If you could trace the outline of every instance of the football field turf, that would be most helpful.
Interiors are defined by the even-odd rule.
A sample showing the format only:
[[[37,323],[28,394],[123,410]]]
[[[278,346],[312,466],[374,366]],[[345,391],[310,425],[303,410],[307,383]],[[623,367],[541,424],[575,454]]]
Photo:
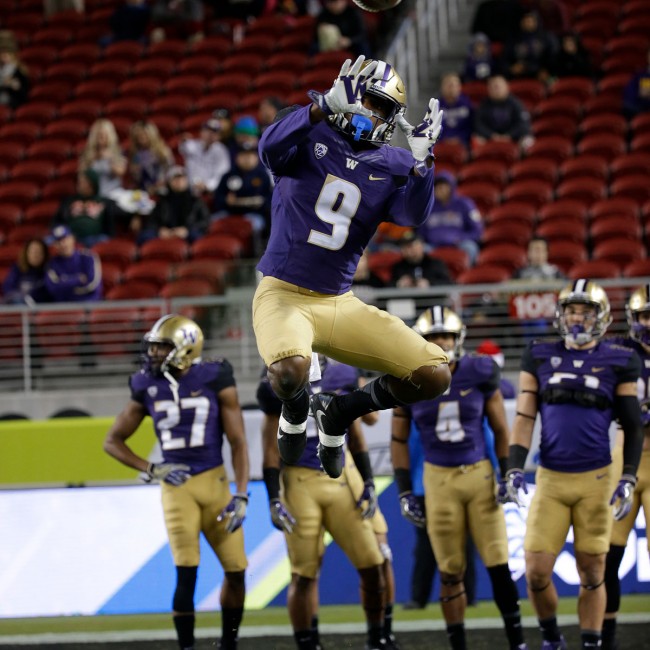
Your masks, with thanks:
[[[120,647],[136,650],[174,650],[177,646],[169,614],[142,616],[73,617],[0,620],[0,648],[70,650],[115,650]],[[270,607],[263,610],[246,612],[239,645],[240,650],[291,650],[295,649],[285,607]],[[403,650],[447,649],[448,645],[438,604],[431,603],[424,611],[404,611],[399,604],[395,609],[395,630]],[[326,650],[362,649],[364,642],[364,624],[360,606],[328,606],[321,609],[320,616],[323,645]],[[623,597],[620,625],[619,650],[650,650],[650,594]],[[507,647],[496,608],[487,600],[467,609],[468,647],[474,650],[501,650]],[[215,649],[220,623],[219,613],[202,612],[197,615],[197,650]],[[560,623],[571,650],[580,648],[574,599],[562,599],[560,605]],[[540,637],[528,601],[522,601],[522,611],[530,650],[540,648]]]

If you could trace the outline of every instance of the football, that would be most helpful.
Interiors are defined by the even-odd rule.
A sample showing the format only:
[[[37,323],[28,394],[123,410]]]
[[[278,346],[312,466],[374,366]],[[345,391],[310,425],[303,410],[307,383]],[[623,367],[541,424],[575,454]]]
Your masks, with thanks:
[[[396,7],[403,0],[353,0],[355,4],[364,10],[370,12],[381,12]]]

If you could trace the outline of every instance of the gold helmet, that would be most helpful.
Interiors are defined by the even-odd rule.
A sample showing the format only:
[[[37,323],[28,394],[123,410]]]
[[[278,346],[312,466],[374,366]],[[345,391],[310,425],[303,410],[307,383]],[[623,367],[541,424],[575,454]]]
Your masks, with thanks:
[[[647,284],[636,289],[631,295],[626,305],[626,310],[627,320],[629,327],[629,334],[631,338],[645,345],[650,345],[650,328],[639,323],[639,314],[646,312],[650,312],[650,285]]]
[[[144,341],[146,348],[146,356],[151,369],[165,373],[170,367],[179,370],[185,370],[200,359],[203,347],[204,338],[201,329],[193,320],[177,314],[170,314],[159,319],[144,337]],[[173,347],[165,358],[159,361],[159,368],[155,367],[158,363],[150,354],[150,344],[165,344]]]
[[[593,281],[586,279],[578,279],[561,290],[557,301],[554,324],[565,341],[579,345],[583,345],[603,336],[612,321],[609,300],[603,288]],[[596,315],[593,323],[576,324],[569,327],[566,322],[565,309],[569,304],[585,304],[595,307]]]
[[[450,363],[462,355],[462,348],[466,334],[466,328],[459,316],[452,310],[446,307],[436,305],[423,312],[417,319],[413,327],[414,331],[426,338],[432,335],[439,334],[452,334],[455,338],[453,350],[446,351]]]
[[[377,124],[372,129],[369,119],[360,115],[340,114],[334,115],[331,119],[333,124],[342,131],[353,136],[355,140],[359,140],[382,144],[388,143],[391,139],[395,129],[395,118],[400,113],[404,113],[406,109],[406,94],[404,82],[395,70],[390,64],[378,60],[378,67],[382,66],[383,76],[367,87],[363,95],[372,98],[373,102],[382,108],[383,114],[372,112],[373,116],[377,118]],[[361,71],[373,61],[369,59],[363,64]]]

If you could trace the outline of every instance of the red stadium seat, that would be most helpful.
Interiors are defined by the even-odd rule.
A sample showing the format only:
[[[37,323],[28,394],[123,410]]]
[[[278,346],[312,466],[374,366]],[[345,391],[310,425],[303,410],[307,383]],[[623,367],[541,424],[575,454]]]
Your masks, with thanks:
[[[616,29],[616,22],[608,19],[597,17],[592,18],[586,18],[576,22],[572,26],[573,30],[579,34],[582,39],[593,38],[597,38],[605,40],[609,39],[614,33]]]
[[[86,63],[74,62],[65,62],[49,66],[45,70],[43,77],[43,82],[54,83],[60,81],[70,83],[75,85],[81,82],[85,78],[87,71]]]
[[[609,168],[611,177],[611,181],[615,181],[625,177],[633,176],[639,174],[643,174],[650,175],[650,152],[633,152],[620,155],[610,163]]]
[[[458,176],[459,183],[472,182],[486,182],[503,188],[508,178],[507,174],[508,168],[505,163],[498,161],[478,160],[480,161],[470,162],[462,167]]]
[[[621,114],[602,114],[584,118],[581,122],[579,126],[582,137],[590,137],[596,134],[613,134],[623,138],[627,135],[627,121]]]
[[[208,280],[212,285],[213,294],[222,293],[227,283],[227,278],[232,268],[230,263],[222,260],[200,259],[193,259],[181,263],[176,266],[174,272],[176,279],[182,280],[191,278],[196,279]]]
[[[192,278],[185,278],[174,280],[166,284],[161,290],[161,297],[169,299],[179,297],[204,296],[208,296],[213,294],[213,287],[210,281],[206,279]]]
[[[74,98],[77,100],[88,99],[101,102],[105,104],[115,96],[116,84],[111,81],[104,79],[91,79],[91,80],[83,82],[75,86],[74,91]],[[65,98],[58,103],[64,103]]]
[[[33,101],[22,105],[14,110],[13,116],[15,121],[23,121],[48,122],[55,118],[57,113],[57,104],[51,101]]]
[[[252,248],[253,229],[252,224],[247,220],[240,216],[230,216],[211,222],[208,232],[211,235],[221,233],[233,236],[239,239],[242,243],[246,252],[252,252]]]
[[[75,192],[75,178],[60,178],[47,183],[42,187],[41,196],[42,200],[57,200],[58,202]]]
[[[536,214],[536,210],[535,206],[525,202],[519,201],[509,201],[494,207],[486,214],[485,219],[486,224],[493,225],[500,223],[522,223],[532,228]]]
[[[134,263],[127,267],[124,272],[124,281],[128,282],[135,281],[141,281],[153,283],[160,289],[165,284],[172,279],[172,263],[164,259],[143,259],[142,261]]]
[[[599,156],[585,154],[587,155],[579,155],[564,162],[560,168],[560,176],[564,182],[575,179],[588,177],[596,179],[598,181],[605,181],[608,176],[608,167],[606,159]]]
[[[136,308],[128,309],[99,309],[91,312],[88,319],[88,329],[89,337],[95,351],[101,355],[116,355],[133,356],[139,348],[142,333],[140,329],[140,310]]]
[[[575,263],[587,260],[587,252],[584,244],[580,244],[575,242],[570,242],[554,241],[549,244],[549,262],[556,265],[566,274]]]
[[[613,198],[622,197],[629,198],[636,201],[640,205],[650,200],[650,183],[647,175],[642,173],[625,176],[614,181],[610,185],[610,194]]]
[[[85,312],[80,309],[65,311],[42,311],[35,314],[32,324],[34,339],[38,347],[39,356],[50,358],[74,357],[80,353],[80,347],[83,341],[83,324],[85,320]]]
[[[230,39],[224,36],[218,35],[211,35],[191,45],[191,53],[195,55],[203,55],[212,57],[217,60],[224,60],[228,55],[232,47],[232,43]]]
[[[191,99],[195,99],[202,94],[206,86],[206,82],[203,75],[178,75],[166,81],[163,85],[163,92],[167,93],[170,97],[179,95]]]
[[[40,29],[33,34],[32,33],[31,41],[32,45],[45,45],[56,48],[60,51],[71,42],[73,33],[68,27],[62,26],[57,26],[53,27],[48,27]]]
[[[536,230],[536,236],[545,238],[548,242],[555,241],[573,241],[581,244],[585,241],[587,233],[587,228],[585,223],[577,220],[571,220],[561,221],[553,220],[540,224]]]
[[[271,14],[269,15],[263,15],[259,17],[247,27],[247,35],[260,34],[272,35],[278,38],[288,31],[289,23],[285,16],[278,14]]]
[[[561,96],[549,97],[537,103],[533,112],[535,118],[545,118],[562,116],[577,121],[581,112],[581,99],[566,95],[559,95]]]
[[[610,197],[598,201],[590,206],[589,211],[591,220],[595,221],[612,216],[618,217],[622,219],[638,219],[639,213],[639,207],[636,201],[630,198],[622,197]]]
[[[141,59],[143,54],[143,45],[135,41],[129,41],[125,40],[109,44],[104,51],[104,59],[107,61],[113,61],[122,60],[132,64]]]
[[[552,221],[577,221],[586,223],[587,217],[587,206],[585,202],[575,199],[560,199],[542,206],[541,206],[538,212],[538,217],[540,225]]]
[[[643,259],[632,262],[626,266],[623,270],[623,277],[650,277],[650,259]]]
[[[622,97],[623,90],[629,80],[630,75],[627,73],[619,73],[604,77],[598,82],[597,87],[598,94],[602,96],[608,95],[611,96],[615,96],[618,98]]]
[[[179,62],[178,69],[178,73],[182,75],[192,75],[197,74],[202,76],[205,80],[206,76],[211,76],[217,73],[220,67],[220,60],[214,56],[206,55],[192,55],[186,57]]]
[[[630,143],[630,147],[629,148],[630,152],[639,152],[650,153],[650,133],[641,133],[637,135],[634,135]]]
[[[578,77],[572,76],[558,79],[551,86],[549,92],[549,98],[568,97],[580,100],[580,102],[584,102],[594,95],[595,89],[593,81],[585,77]]]
[[[134,262],[137,256],[137,246],[133,241],[126,239],[117,239],[117,238],[95,244],[92,249],[99,256],[102,263],[111,263],[117,265],[120,269],[125,270],[130,264]]]
[[[502,243],[493,245],[483,248],[480,252],[476,264],[477,266],[488,265],[498,265],[507,268],[511,274],[516,270],[526,265],[527,261],[526,247],[512,243]]]
[[[25,210],[23,216],[23,223],[28,224],[35,224],[49,229],[52,223],[59,206],[59,201],[53,200],[47,200],[45,201],[40,201],[29,206]]]
[[[605,46],[606,56],[612,56],[627,53],[632,53],[636,52],[640,54],[646,53],[648,48],[647,39],[647,35],[622,34],[614,38],[609,39]]]
[[[79,141],[86,138],[88,126],[84,121],[76,119],[60,119],[46,125],[42,134],[47,137],[67,139],[73,142]]]
[[[329,90],[338,71],[332,72],[333,68],[317,68],[315,69],[309,68],[300,76],[297,83],[297,87],[305,89],[312,89],[320,91]]]
[[[553,194],[553,190],[552,183],[547,181],[524,180],[512,183],[503,191],[503,199],[507,201],[520,201],[528,203],[538,208],[542,205],[551,201]]]
[[[7,203],[18,205],[24,208],[38,199],[40,192],[40,187],[37,183],[24,181],[9,181],[4,183],[0,184],[0,204]]]
[[[40,137],[41,133],[41,126],[39,123],[30,121],[22,121],[20,122],[10,122],[3,125],[0,129],[0,142],[5,143],[10,141],[19,143],[26,147],[30,145]]]
[[[617,264],[604,260],[589,260],[587,261],[577,262],[570,267],[567,274],[570,279],[574,280],[584,278],[603,279],[620,277],[620,271]]]
[[[168,57],[180,61],[185,56],[188,46],[185,41],[178,39],[170,39],[149,44],[147,52],[148,57]]]
[[[17,225],[20,221],[23,214],[23,210],[21,206],[15,204],[3,202],[0,206],[0,232],[6,233]],[[4,265],[4,260],[0,260],[0,266]],[[0,241],[2,241],[1,236]]]
[[[588,18],[598,18],[616,22],[618,18],[621,8],[617,3],[601,1],[596,1],[580,4],[577,7],[574,16],[574,20],[580,20]]]
[[[436,145],[436,164],[451,164],[457,166],[459,166],[465,163],[468,157],[468,153],[466,147],[461,143],[457,141],[441,140]]]
[[[457,190],[458,194],[472,199],[481,213],[485,213],[499,203],[501,194],[499,186],[491,183],[481,182],[467,182],[458,185]]]
[[[592,223],[589,230],[592,246],[596,246],[606,241],[617,238],[628,238],[634,241],[641,241],[642,237],[642,231],[641,226],[636,219],[623,220],[620,216],[612,216],[607,218],[602,218]]]
[[[574,199],[590,205],[596,201],[605,197],[607,193],[607,187],[604,180],[599,180],[593,177],[578,177],[561,182],[556,188],[556,197],[559,199]]]
[[[578,127],[576,121],[572,118],[564,116],[551,116],[549,117],[541,117],[534,120],[531,126],[532,134],[537,138],[553,136],[559,136],[568,140],[573,140],[576,135]]]
[[[192,258],[197,259],[211,259],[232,260],[240,258],[243,252],[243,247],[241,241],[235,237],[222,234],[216,235],[207,235],[197,240],[193,243],[191,248]]]
[[[153,77],[144,77],[138,76],[129,79],[121,83],[117,88],[117,93],[122,97],[127,97],[136,96],[141,99],[145,99],[150,101],[157,97],[161,92],[162,88],[162,83],[160,79]]]
[[[586,117],[605,113],[608,114],[620,114],[622,111],[622,95],[597,95],[587,100],[583,107],[583,115]]]
[[[162,96],[155,99],[150,103],[149,107],[152,114],[157,113],[173,114],[179,118],[192,111],[193,105],[193,101],[192,96],[181,93],[172,95]]]
[[[467,95],[473,104],[476,106],[487,96],[487,85],[485,81],[479,80],[467,81],[462,85],[462,90],[463,94]]]
[[[605,133],[595,133],[597,134],[584,136],[577,145],[576,150],[578,154],[587,154],[600,156],[610,160],[626,151],[626,143],[623,137],[614,133],[609,134]]]
[[[465,285],[472,284],[480,284],[487,283],[489,284],[503,282],[510,279],[511,274],[507,268],[501,265],[486,265],[477,266],[461,273],[457,279],[457,283]]]
[[[307,67],[307,58],[299,56],[296,52],[279,52],[270,56],[266,62],[266,69],[270,71],[275,70],[288,71],[293,73],[295,77],[299,77],[304,72]],[[341,60],[338,67],[342,64],[342,60]]]
[[[502,162],[508,165],[513,164],[520,156],[520,149],[517,143],[509,141],[489,141],[475,147],[472,152],[473,159],[476,161],[481,160],[494,160]]]
[[[26,160],[15,165],[11,171],[11,178],[15,181],[24,181],[36,183],[42,185],[54,177],[56,170],[55,164],[49,161],[37,160]]]
[[[641,241],[633,241],[627,238],[620,237],[601,242],[593,249],[593,259],[598,260],[605,260],[613,262],[622,268],[635,261],[646,258],[646,252],[645,247]]]
[[[99,118],[103,110],[104,102],[94,99],[81,99],[68,102],[60,107],[59,114],[62,119],[76,119],[90,123]]]
[[[122,282],[123,276],[123,272],[119,265],[108,262],[102,262],[102,281],[104,294],[106,294],[116,286],[117,286]]]
[[[188,258],[189,246],[184,240],[176,238],[170,239],[153,239],[145,243],[141,246],[139,251],[141,260],[151,260],[155,259],[173,262],[180,262]]]
[[[391,250],[382,250],[373,253],[369,253],[368,258],[368,264],[369,270],[379,276],[386,283],[390,282],[392,267],[403,258],[399,251]]]
[[[238,74],[247,77],[249,80],[263,68],[265,61],[265,57],[260,54],[250,52],[243,54],[233,54],[226,59],[222,64],[222,74],[229,75]],[[218,78],[211,80],[211,87],[217,88]]]
[[[228,91],[217,91],[203,96],[197,99],[195,106],[196,113],[206,112],[210,115],[215,108],[220,108],[233,111],[239,100],[238,94]]]
[[[644,133],[650,133],[650,113],[640,113],[633,118],[630,123],[632,134],[635,136]]]
[[[546,89],[543,83],[536,79],[512,79],[509,83],[511,93],[516,97],[530,110],[540,101],[546,96]]]
[[[510,182],[513,183],[521,181],[538,180],[553,184],[557,177],[557,170],[553,162],[542,158],[530,158],[514,163],[510,169]]]
[[[98,44],[86,42],[78,42],[64,48],[59,55],[60,62],[67,62],[67,61],[84,63],[86,65],[90,64],[100,57],[101,51]]]
[[[490,226],[486,227],[481,236],[481,243],[483,247],[488,248],[498,244],[514,244],[518,246],[526,246],[528,243],[532,234],[532,225],[521,222],[506,221],[499,224],[498,222]]]
[[[292,50],[304,53],[309,47],[313,38],[313,32],[293,29],[293,31],[281,37],[277,43],[276,51],[290,51]],[[272,54],[273,50],[267,52],[267,55]]]
[[[25,145],[23,143],[15,141],[0,141],[0,164],[6,165],[7,167],[11,167],[24,158],[26,149]]]
[[[537,158],[550,159],[558,166],[565,160],[571,157],[573,153],[573,144],[571,140],[558,136],[547,136],[542,138],[538,138],[526,151],[526,156],[528,159]]]
[[[29,240],[35,238],[45,238],[49,233],[50,229],[49,225],[47,225],[36,223],[22,223],[12,228],[7,234],[7,243],[12,244],[24,244]]]
[[[644,55],[640,52],[623,52],[621,53],[608,56],[601,64],[601,69],[604,76],[608,76],[620,74],[626,74],[631,75],[638,69],[643,66]]]
[[[0,267],[5,267],[13,265],[17,260],[22,250],[22,244],[16,243],[8,244],[0,245]]]
[[[133,77],[156,79],[161,83],[171,77],[174,73],[177,63],[175,59],[168,57],[157,56],[152,58],[143,59],[134,64],[131,71]]]
[[[132,121],[136,121],[144,119],[150,108],[150,104],[146,99],[130,96],[116,99],[108,103],[105,107],[104,113],[107,118],[111,119],[118,116],[127,118]]]
[[[467,253],[461,249],[456,247],[439,247],[429,253],[430,256],[444,261],[451,275],[455,280],[462,273],[469,269],[469,259]]]
[[[133,282],[119,284],[111,289],[105,296],[106,300],[139,300],[159,297],[158,287],[154,284],[149,282]]]
[[[63,139],[49,139],[36,142],[27,149],[27,156],[31,161],[42,160],[46,160],[54,164],[60,164],[71,156],[72,150],[68,141]]]

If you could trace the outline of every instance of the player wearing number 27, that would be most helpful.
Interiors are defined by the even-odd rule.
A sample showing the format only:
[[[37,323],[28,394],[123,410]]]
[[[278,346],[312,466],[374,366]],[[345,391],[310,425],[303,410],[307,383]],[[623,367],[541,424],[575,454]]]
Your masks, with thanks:
[[[381,221],[391,221],[406,226],[419,226],[429,213],[433,200],[433,146],[440,133],[442,116],[437,100],[431,99],[423,122],[414,128],[405,120],[406,96],[402,79],[388,63],[360,58],[353,63],[347,59],[329,91],[323,94],[310,91],[312,104],[287,110],[264,133],[260,142],[261,159],[277,181],[272,200],[272,225],[268,246],[257,267],[263,276],[253,300],[253,321],[258,348],[267,368],[272,389],[283,403],[278,434],[279,451],[285,463],[296,464],[306,445],[306,422],[310,407],[319,428],[318,454],[324,470],[335,479],[342,473],[344,433],[352,421],[370,412],[435,397],[448,388],[450,377],[446,355],[438,346],[428,343],[397,318],[361,302],[349,289],[361,254]],[[310,398],[307,386],[312,350],[347,364],[385,373],[349,395],[317,394]],[[388,145],[396,125],[405,133],[411,151]]]
[[[225,575],[221,589],[222,637],[218,647],[224,650],[236,650],[238,631],[242,617],[245,593],[244,574],[247,564],[241,527],[246,513],[249,466],[247,446],[241,411],[231,365],[226,360],[202,361],[203,333],[196,323],[182,316],[173,314],[161,317],[144,337],[145,351],[143,369],[130,377],[131,399],[110,428],[104,444],[105,451],[127,466],[147,473],[149,478],[161,480],[163,511],[177,576],[176,588],[173,598],[173,612],[179,647],[183,650],[194,650],[194,597],[199,559],[199,537],[202,532],[221,563]],[[162,450],[163,462],[151,463],[134,453],[126,443],[147,415],[151,417]],[[222,446],[224,435],[230,444],[237,492],[232,496],[223,464]]]
[[[640,358],[632,349],[601,339],[611,321],[609,300],[601,286],[587,279],[577,279],[559,293],[554,326],[559,330],[561,340],[536,340],[529,345],[522,357],[518,396],[508,463],[507,490],[511,499],[519,503],[519,490],[527,491],[523,472],[537,414],[541,416],[540,460],[536,475],[536,489],[528,514],[524,544],[528,593],[539,620],[544,650],[566,648],[556,620],[558,598],[552,579],[554,563],[565,542],[569,528],[573,525],[575,558],[579,578],[578,615],[583,649],[600,647],[606,597],[604,584],[605,564],[613,521],[611,505],[615,519],[623,518],[631,508],[642,445],[641,411],[637,397],[637,382],[641,370]],[[622,475],[611,462],[609,429],[612,419],[617,419],[624,432],[623,465]]]

